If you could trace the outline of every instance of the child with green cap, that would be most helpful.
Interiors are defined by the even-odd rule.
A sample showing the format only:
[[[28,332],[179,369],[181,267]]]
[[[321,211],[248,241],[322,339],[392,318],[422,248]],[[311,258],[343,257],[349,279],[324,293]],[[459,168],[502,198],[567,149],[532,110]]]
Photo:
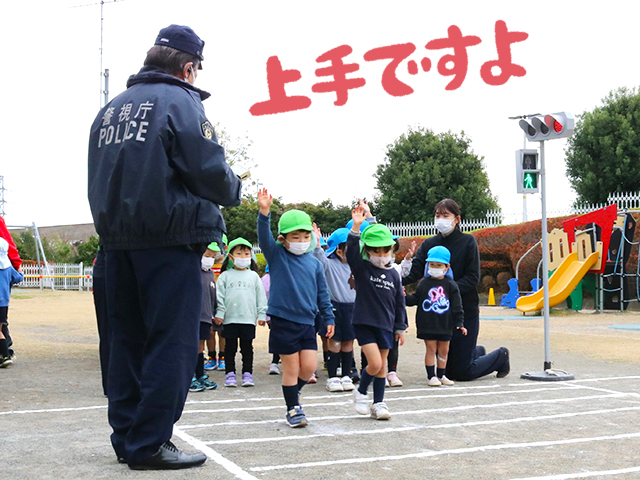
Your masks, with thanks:
[[[392,248],[395,243],[388,228],[381,224],[372,224],[360,234],[360,227],[366,217],[365,208],[361,205],[352,210],[353,224],[348,236],[346,255],[354,277],[356,295],[353,316],[353,324],[356,338],[367,360],[367,366],[363,370],[358,388],[354,390],[354,400],[356,412],[365,415],[370,413],[372,418],[385,421],[391,417],[384,400],[386,377],[386,362],[389,351],[396,340],[403,346],[404,334],[407,328],[405,300],[400,275],[392,266],[393,261]],[[370,406],[367,389],[373,381],[373,402]],[[363,245],[361,250],[360,239]]]
[[[211,324],[210,338],[206,340],[207,356],[205,356],[204,370],[209,371],[218,369],[225,370],[225,362],[224,357],[225,341],[222,335],[222,325],[217,325],[214,321]],[[207,257],[205,261],[214,274],[214,282],[216,278],[216,273],[221,273],[215,271],[215,266],[221,264],[224,258],[220,244],[213,242],[208,246],[203,258]],[[222,239],[223,243],[222,248],[226,250],[227,238],[224,233]],[[212,316],[215,314],[215,307]]]
[[[226,376],[224,386],[229,387],[237,387],[235,359],[239,342],[242,359],[242,387],[249,387],[254,386],[253,374],[253,339],[255,338],[256,324],[265,325],[267,305],[267,300],[263,284],[257,272],[256,262],[252,258],[252,244],[240,236],[228,244],[228,254],[222,265],[222,270],[217,283],[217,300],[218,304],[214,321],[218,325],[222,324],[225,343]]]
[[[459,329],[464,336],[468,333],[464,325],[464,314],[459,289],[453,278],[445,275],[450,271],[450,252],[445,246],[433,246],[428,252],[425,269],[425,275],[419,284],[415,293],[406,297],[407,306],[417,306],[416,315],[417,337],[425,342],[426,348],[425,365],[429,386],[453,385],[455,383],[446,377],[445,373],[450,343],[454,329]],[[436,357],[437,359],[437,373],[436,370]]]
[[[299,401],[299,393],[317,367],[317,344],[314,320],[318,311],[327,330],[327,337],[332,337],[334,330],[334,316],[323,268],[319,261],[312,255],[312,223],[308,214],[299,210],[289,210],[281,216],[278,226],[278,242],[274,239],[270,229],[270,208],[274,200],[265,188],[258,191],[260,211],[258,218],[258,241],[270,268],[271,286],[267,313],[271,318],[269,342],[269,352],[280,354],[282,365],[282,389],[287,409],[286,420],[291,428],[304,427],[308,423]]]
[[[198,357],[195,370],[195,374],[192,379],[189,390],[191,392],[197,392],[205,390],[211,390],[217,388],[217,384],[209,380],[205,372],[204,349],[206,341],[210,339],[211,333],[212,322],[216,307],[217,302],[216,297],[216,287],[214,274],[212,270],[216,253],[213,249],[216,244],[212,242],[204,252],[201,261],[201,266],[202,298],[200,320],[199,349]]]

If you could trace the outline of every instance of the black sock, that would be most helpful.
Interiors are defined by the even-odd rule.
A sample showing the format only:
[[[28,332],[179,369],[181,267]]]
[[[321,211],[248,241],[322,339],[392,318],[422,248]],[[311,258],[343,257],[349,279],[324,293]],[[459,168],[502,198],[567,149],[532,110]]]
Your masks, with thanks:
[[[384,399],[385,388],[386,382],[386,378],[381,378],[375,377],[373,381],[373,403],[378,403],[383,401]]]
[[[337,377],[337,368],[339,367],[341,359],[341,352],[336,352],[328,351],[327,367],[329,378]],[[346,371],[344,374],[346,375]]]
[[[327,350],[323,350],[323,360],[325,364],[327,364],[329,356],[329,351]]]
[[[272,362],[270,363],[278,364],[280,360],[280,358],[279,354],[273,354],[272,358]]]
[[[204,375],[204,353],[199,353],[195,371],[196,378],[199,379],[203,377]]]
[[[374,377],[369,374],[365,368],[362,372],[361,377],[360,383],[358,389],[358,390],[361,394],[366,395],[368,387],[370,384],[374,379]]]
[[[0,358],[9,357],[8,346],[6,338],[2,338],[4,339],[0,339]]]
[[[342,368],[342,372],[343,376],[348,374],[351,373],[352,369],[353,359],[353,351],[345,352],[344,350],[342,353],[341,351]]]
[[[434,377],[435,375],[435,365],[431,366],[427,366],[425,365],[426,370],[428,379],[430,379]]]
[[[209,358],[215,361],[216,359],[216,351],[215,350],[208,352],[208,354]]]
[[[298,393],[299,391],[297,385],[288,386],[282,385],[282,389],[285,402],[287,406],[287,410],[291,409],[298,405]]]
[[[300,378],[298,378],[298,382],[297,387],[298,392],[308,383],[308,379],[306,380],[304,380]]]
[[[442,378],[445,374],[445,368],[437,368],[437,374],[438,378]]]

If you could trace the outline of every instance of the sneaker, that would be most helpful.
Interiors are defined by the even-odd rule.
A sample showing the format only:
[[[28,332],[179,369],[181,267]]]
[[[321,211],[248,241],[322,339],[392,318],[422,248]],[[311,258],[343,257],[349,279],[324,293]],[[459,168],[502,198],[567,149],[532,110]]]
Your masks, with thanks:
[[[307,426],[308,423],[302,408],[301,406],[297,405],[292,409],[287,412],[286,417],[287,422],[291,428],[298,428]]]
[[[217,384],[214,382],[210,381],[208,377],[205,375],[199,379],[198,380],[201,385],[207,390],[213,390],[217,388]]]
[[[431,378],[430,378],[428,382],[428,386],[437,387],[441,386],[442,384],[440,380],[435,376]]]
[[[345,376],[340,379],[340,380],[342,387],[344,391],[351,391],[354,389],[354,385],[350,377],[349,376]]]
[[[349,375],[354,385],[359,383],[360,377],[358,374],[358,373],[357,369],[352,369]]]
[[[308,382],[310,384],[316,384],[317,382],[317,376],[315,372],[310,378]]]
[[[195,378],[195,375],[192,379],[189,389],[190,392],[198,392],[203,391],[205,390],[205,386],[200,383],[198,379]]]
[[[0,357],[0,368],[6,368],[12,365],[13,365],[13,359],[9,356],[5,357]]]
[[[331,392],[340,392],[344,391],[344,389],[340,379],[337,377],[333,377],[328,379],[326,385],[326,389]]]
[[[226,374],[224,387],[237,387],[236,375],[235,372],[230,372]]]
[[[388,378],[386,378],[385,381],[385,387],[388,388],[390,387],[390,383]]]
[[[367,415],[370,411],[370,403],[369,399],[368,394],[361,394],[358,389],[354,389],[354,404],[356,412],[362,415]]]
[[[386,405],[384,402],[372,403],[370,410],[371,417],[377,420],[386,420],[390,419],[390,414]]]
[[[497,373],[497,378],[503,378],[510,374],[510,370],[509,351],[506,347],[501,347],[502,352],[500,352],[506,356],[506,362],[503,366]]]
[[[446,375],[444,375],[438,379],[440,381],[442,385],[449,386],[454,385],[455,382],[447,378]]]
[[[242,387],[250,387],[254,386],[254,382],[253,379],[252,374],[248,372],[244,372],[242,376]]]
[[[387,376],[387,380],[391,388],[392,387],[402,387],[403,383],[399,378],[396,372],[392,370]]]
[[[210,371],[215,370],[219,367],[215,358],[210,358],[205,361],[204,366],[204,370]]]
[[[271,363],[269,369],[269,375],[279,375],[280,373],[280,371],[278,365],[275,363]]]
[[[338,367],[336,373],[338,377],[341,377],[342,375],[342,368],[340,367]]]
[[[218,364],[217,366],[218,370],[225,370],[226,366],[226,364],[224,358],[219,358],[218,360]]]

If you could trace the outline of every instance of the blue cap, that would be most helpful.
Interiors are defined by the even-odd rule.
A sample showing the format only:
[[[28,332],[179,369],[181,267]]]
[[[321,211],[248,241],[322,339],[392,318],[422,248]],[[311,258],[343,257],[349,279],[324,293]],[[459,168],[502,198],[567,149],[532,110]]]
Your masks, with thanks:
[[[363,232],[370,224],[369,222],[365,220],[361,225],[360,228],[360,232]],[[346,224],[346,228],[350,230],[352,229],[353,225],[353,219],[352,219]]]
[[[204,41],[200,39],[190,27],[173,24],[165,28],[161,29],[155,41],[155,45],[167,46],[189,54],[197,58],[202,62],[204,59],[203,55]],[[201,63],[198,68],[202,69]]]
[[[328,249],[325,253],[327,257],[334,253],[337,248],[341,243],[346,243],[350,228],[339,228],[332,233],[327,240]]]
[[[431,248],[428,252],[428,256],[427,257],[426,262],[437,262],[445,264],[450,264],[450,252],[446,247],[442,246],[436,246]]]
[[[265,273],[269,273],[269,265],[268,263],[265,267]]]
[[[401,237],[398,235],[392,235],[392,238],[394,241],[399,239]]]
[[[328,245],[326,239],[325,241],[324,237],[321,237],[320,240],[320,246],[323,247],[321,246],[326,246]]]

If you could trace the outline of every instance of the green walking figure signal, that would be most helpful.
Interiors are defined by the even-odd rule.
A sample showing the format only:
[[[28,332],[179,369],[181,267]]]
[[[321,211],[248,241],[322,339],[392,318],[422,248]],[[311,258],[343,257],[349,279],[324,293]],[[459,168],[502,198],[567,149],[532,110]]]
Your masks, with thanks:
[[[531,149],[522,149],[516,151],[516,166],[517,188],[517,193],[521,194],[534,193],[539,193],[539,178],[540,172],[538,158],[538,151]]]

